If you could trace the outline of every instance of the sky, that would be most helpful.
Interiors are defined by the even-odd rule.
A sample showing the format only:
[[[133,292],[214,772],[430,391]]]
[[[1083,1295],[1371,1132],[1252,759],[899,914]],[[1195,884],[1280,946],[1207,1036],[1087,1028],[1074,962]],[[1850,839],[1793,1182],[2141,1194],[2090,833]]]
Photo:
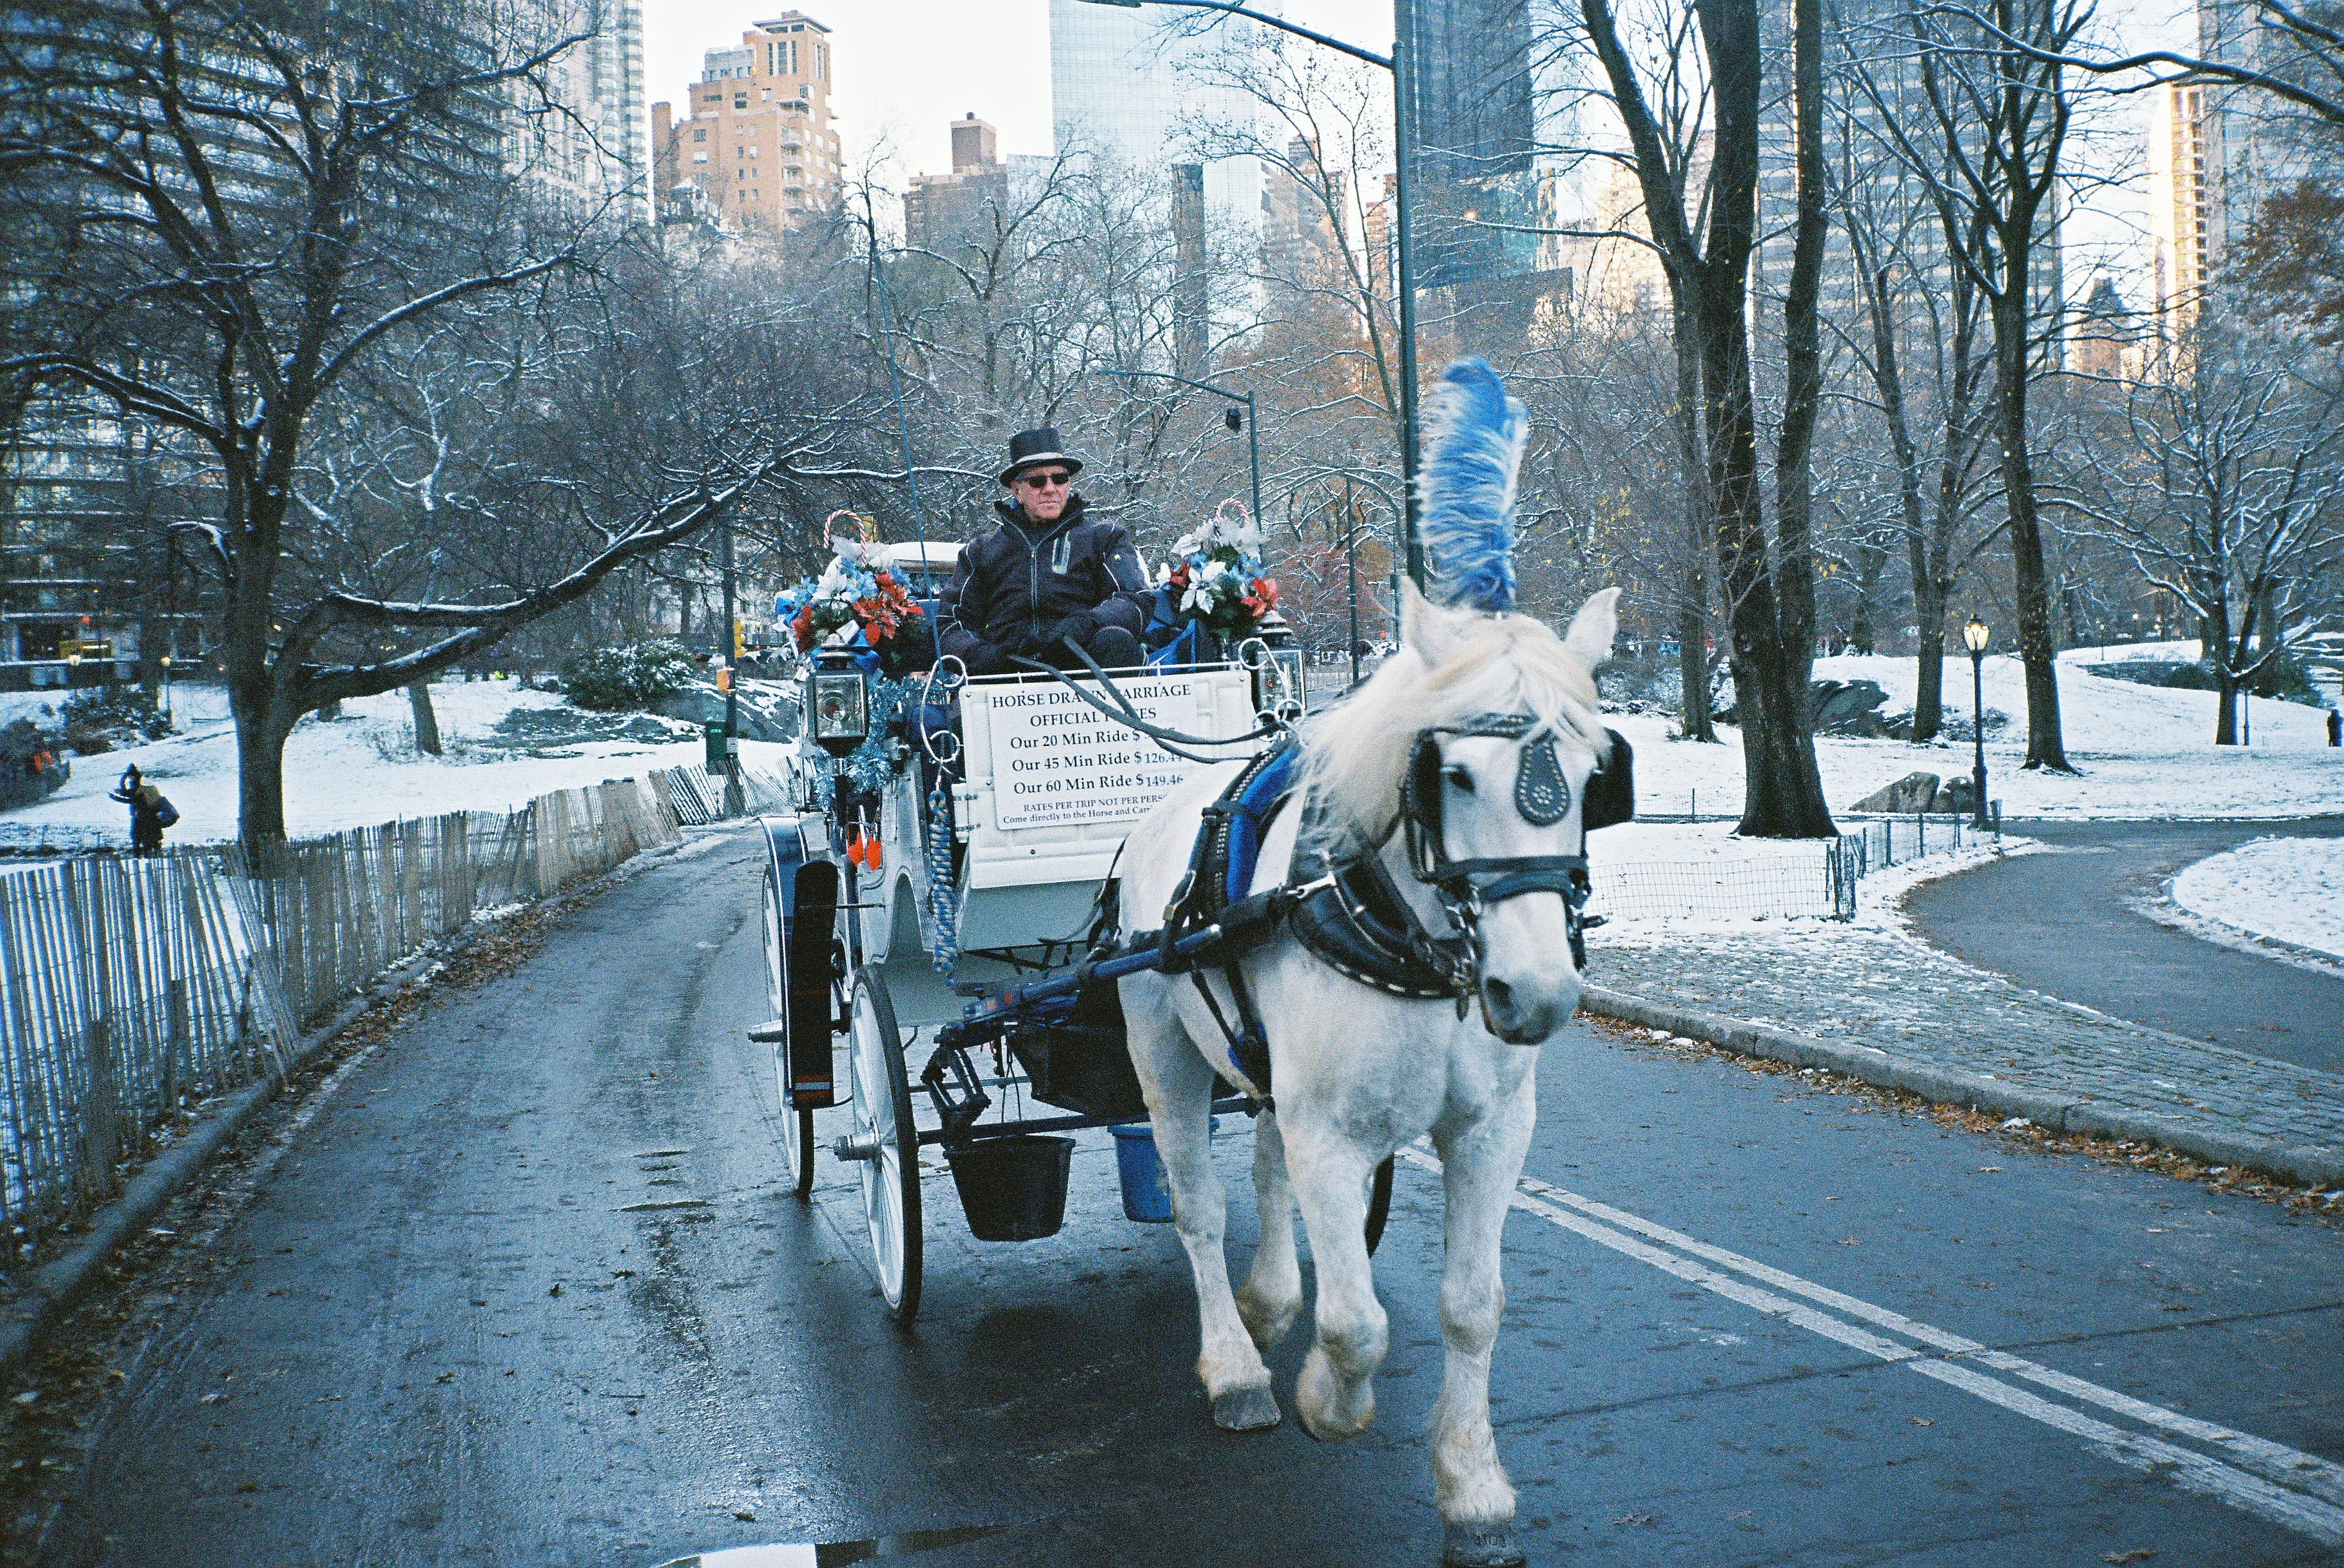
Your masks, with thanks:
[[[700,74],[704,50],[737,45],[743,31],[759,19],[798,8],[831,27],[836,76],[833,101],[847,167],[863,167],[875,148],[889,155],[877,167],[882,184],[901,189],[912,174],[949,170],[948,123],[972,111],[998,128],[1002,153],[1047,153],[1052,144],[1047,0],[644,0],[647,101],[679,103]],[[2137,178],[2128,189],[2097,191],[2070,221],[2070,257],[2081,273],[2106,263],[2124,277],[2137,270],[2144,198]],[[2100,30],[2109,44],[2127,51],[2188,45],[2192,29],[2189,0],[2100,0]],[[1306,25],[1379,49],[1389,46],[1392,0],[1285,0],[1283,15]],[[2106,106],[2136,175],[2147,121],[2147,100],[2136,98]]]
[[[796,8],[831,27],[836,76],[833,104],[847,164],[857,167],[866,150],[884,138],[898,157],[897,187],[914,173],[949,170],[948,123],[972,111],[999,129],[1003,153],[1048,153],[1051,143],[1048,0],[766,0],[761,5],[713,0],[644,0],[647,101],[680,103],[688,84],[698,80],[705,49],[734,46],[753,23]],[[1298,23],[1379,49],[1389,46],[1391,0],[1286,0],[1284,14]]]

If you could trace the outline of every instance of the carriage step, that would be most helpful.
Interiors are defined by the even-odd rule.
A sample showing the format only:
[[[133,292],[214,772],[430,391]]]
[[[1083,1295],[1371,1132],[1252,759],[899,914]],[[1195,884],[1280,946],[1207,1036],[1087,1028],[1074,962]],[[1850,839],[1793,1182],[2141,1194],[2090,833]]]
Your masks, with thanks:
[[[750,1027],[747,1031],[747,1037],[753,1043],[784,1043],[788,1037],[788,1026],[786,1020],[774,1020],[764,1024]]]
[[[883,1147],[881,1141],[875,1138],[860,1138],[851,1136],[844,1136],[837,1139],[833,1146],[833,1153],[838,1159],[853,1161],[868,1161],[877,1158]]]

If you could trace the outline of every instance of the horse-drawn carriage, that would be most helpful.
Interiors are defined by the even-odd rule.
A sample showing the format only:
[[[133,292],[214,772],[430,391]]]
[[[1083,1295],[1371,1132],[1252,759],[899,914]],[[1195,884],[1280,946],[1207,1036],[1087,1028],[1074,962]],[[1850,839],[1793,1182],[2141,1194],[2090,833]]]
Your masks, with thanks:
[[[1295,1323],[1303,1297],[1294,1215],[1309,1229],[1317,1333],[1292,1394],[1305,1429],[1330,1440],[1365,1431],[1389,1334],[1368,1262],[1389,1205],[1393,1156],[1420,1140],[1445,1187],[1441,1385],[1430,1449],[1450,1568],[1497,1568],[1523,1562],[1488,1410],[1490,1351],[1500,1325],[1501,1228],[1532,1136],[1539,1048],[1575,1010],[1588,926],[1587,834],[1633,814],[1628,744],[1601,724],[1592,673],[1611,653],[1617,592],[1594,594],[1562,631],[1515,609],[1510,510],[1526,418],[1485,365],[1465,361],[1446,372],[1422,486],[1430,593],[1402,584],[1400,651],[1340,703],[1304,720],[1300,652],[1256,639],[1228,662],[1078,676],[1045,669],[977,681],[934,669],[875,699],[872,663],[845,649],[818,652],[805,677],[807,738],[821,752],[800,816],[765,822],[767,956],[777,1019],[753,1033],[773,1046],[794,1189],[811,1190],[818,1110],[844,1108],[834,1155],[857,1166],[884,1298],[901,1321],[916,1313],[921,1280],[921,1148],[942,1148],[975,1234],[1005,1241],[1052,1234],[1061,1222],[1072,1130],[1114,1125],[1141,1179],[1158,1168],[1169,1204],[1125,1186],[1127,1213],[1175,1219],[1198,1291],[1201,1378],[1218,1427],[1251,1431],[1282,1419],[1264,1355]],[[1255,1113],[1253,1177],[1262,1237],[1243,1285],[1233,1289],[1224,1253],[1224,1198],[1208,1148],[1215,1112]]]
[[[967,680],[946,660],[880,739],[884,769],[858,776],[843,759],[872,749],[871,676],[849,655],[816,656],[806,670],[803,813],[760,823],[767,851],[763,908],[773,1022],[753,1034],[773,1046],[789,1167],[797,1196],[810,1193],[818,1150],[815,1112],[843,1108],[848,1127],[829,1146],[837,1158],[858,1165],[878,1278],[890,1315],[908,1324],[918,1310],[922,1280],[920,1148],[940,1148],[979,1239],[1020,1242],[1055,1234],[1062,1221],[1074,1131],[1116,1127],[1127,1212],[1137,1219],[1167,1220],[1114,982],[1153,955],[1112,955],[1101,902],[1129,826],[1184,779],[1215,763],[1257,757],[1300,715],[1305,699],[1301,652],[1276,627],[1239,643],[1229,661],[1073,676],[1042,672]],[[1389,1162],[1379,1170],[1369,1229],[1379,1235],[1389,1195]],[[1254,1103],[1224,1082],[1214,1110],[1248,1111]]]

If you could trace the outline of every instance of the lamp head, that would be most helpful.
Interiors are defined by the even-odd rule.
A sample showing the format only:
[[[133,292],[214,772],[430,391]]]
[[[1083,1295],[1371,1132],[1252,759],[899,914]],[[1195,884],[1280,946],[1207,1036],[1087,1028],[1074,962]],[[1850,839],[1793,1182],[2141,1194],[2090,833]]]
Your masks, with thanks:
[[[1963,628],[1963,636],[1966,646],[1973,655],[1982,654],[1987,646],[1990,636],[1989,628],[1983,620],[1974,615]]]
[[[826,649],[816,655],[807,679],[807,729],[815,743],[833,756],[844,757],[856,751],[869,733],[869,693],[864,671],[851,656]]]

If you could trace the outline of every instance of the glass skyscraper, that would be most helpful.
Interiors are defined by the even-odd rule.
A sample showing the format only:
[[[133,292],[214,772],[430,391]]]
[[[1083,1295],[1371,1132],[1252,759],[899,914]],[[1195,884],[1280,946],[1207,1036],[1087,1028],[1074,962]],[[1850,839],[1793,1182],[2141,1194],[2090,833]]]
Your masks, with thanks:
[[[1166,24],[1192,14],[1096,5],[1078,0],[1050,0],[1051,75],[1055,143],[1061,151],[1076,147],[1108,156],[1145,174],[1165,173],[1177,165],[1203,163],[1206,208],[1214,223],[1248,237],[1259,232],[1261,189],[1260,166],[1253,157],[1204,158],[1193,138],[1215,126],[1243,124],[1259,117],[1250,96],[1207,81],[1198,72],[1230,43],[1244,41],[1238,30],[1258,27],[1239,18],[1226,19],[1190,36]],[[1251,0],[1255,8],[1278,15],[1279,0]]]

